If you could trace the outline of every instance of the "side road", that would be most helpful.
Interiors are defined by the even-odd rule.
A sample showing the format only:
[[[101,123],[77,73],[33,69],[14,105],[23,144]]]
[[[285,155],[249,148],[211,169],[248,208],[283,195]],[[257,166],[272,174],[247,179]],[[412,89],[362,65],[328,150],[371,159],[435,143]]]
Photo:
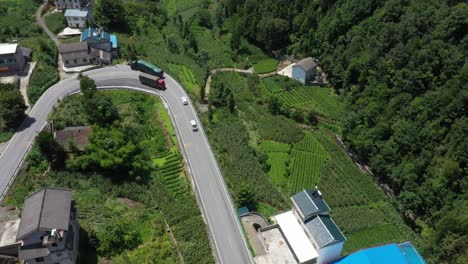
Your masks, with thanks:
[[[168,106],[178,132],[177,134],[191,174],[198,200],[209,230],[209,235],[213,244],[218,263],[231,264],[253,263],[252,258],[246,245],[232,201],[199,119],[192,104],[185,106],[181,103],[180,98],[187,95],[181,85],[176,82],[171,76],[166,75],[166,82],[167,90],[161,92],[142,85],[138,80],[138,72],[132,70],[127,66],[113,66],[90,71],[84,74],[94,79],[100,88],[106,88],[117,87],[121,89],[130,89],[160,95]],[[68,95],[79,91],[79,82],[74,78],[69,78],[59,82],[48,89],[35,104],[28,117],[11,140],[5,150],[0,156],[0,190],[2,201],[15,177],[37,134],[44,126],[48,116],[57,102]],[[189,124],[189,120],[196,120],[199,124],[200,132],[193,132]]]

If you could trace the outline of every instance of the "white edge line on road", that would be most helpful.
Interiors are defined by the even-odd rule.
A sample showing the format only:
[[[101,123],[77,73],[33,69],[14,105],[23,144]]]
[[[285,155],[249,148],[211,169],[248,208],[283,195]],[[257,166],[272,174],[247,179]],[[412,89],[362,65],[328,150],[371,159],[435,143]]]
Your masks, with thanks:
[[[179,141],[179,145],[182,150],[191,172],[193,172],[193,170],[185,149],[179,128],[179,125],[173,116],[175,116],[165,97],[161,92],[157,91],[149,90],[145,88],[134,87],[130,86],[98,86],[97,89],[108,90],[124,89],[140,91],[143,92],[159,96],[163,100],[164,104],[168,106],[168,112],[170,113],[170,117],[177,131]],[[214,235],[214,232],[210,223],[209,217],[207,215],[207,211],[205,205],[202,200],[200,190],[196,181],[193,181],[196,186],[196,188],[200,202],[205,218],[208,222],[207,226],[210,229],[211,237],[215,245],[215,249],[217,257],[220,263],[223,263],[220,252],[218,251],[219,247]],[[192,113],[194,113],[193,106],[190,106]],[[73,94],[81,93],[79,91],[72,93]]]
[[[240,229],[240,222],[237,216],[236,216],[231,196],[227,190],[225,182],[221,175],[222,174],[216,161],[214,158],[214,154],[208,141],[207,142],[206,134],[195,110],[193,104],[190,104],[190,110],[197,120],[199,128],[203,135],[203,139],[208,148],[212,160],[215,165],[215,168],[218,173],[217,177],[221,184],[223,191],[231,206],[231,215],[235,220],[237,224],[237,229],[243,239],[243,245],[250,258],[251,262],[253,262],[251,253],[246,244],[246,239],[244,234]],[[108,90],[123,89],[134,90],[156,95],[157,95],[163,99],[171,113],[170,117],[171,117],[178,133],[181,144],[181,148],[186,156],[186,160],[191,171],[193,170],[185,152],[185,148],[183,145],[183,140],[180,134],[179,126],[173,115],[172,110],[163,94],[158,91],[154,91],[143,88],[128,86],[99,86],[98,89]],[[212,239],[215,245],[217,256],[220,263],[223,263],[221,256],[218,250],[218,244],[214,236],[214,233],[211,226],[209,218],[206,213],[206,208],[201,198],[200,190],[196,181],[193,181],[196,187],[204,213],[208,222],[208,226],[212,234]],[[38,102],[42,99],[45,94],[52,92],[52,88],[55,84],[48,89],[47,89],[39,99],[33,106],[29,113],[30,116],[36,108]],[[0,158],[2,157],[18,133],[17,131],[12,137],[2,153],[0,154]],[[79,89],[76,90],[65,95],[60,98],[80,93]],[[183,88],[174,78],[166,74],[166,78],[170,79],[178,85]],[[187,98],[191,98],[186,93],[185,89],[181,89]],[[7,191],[10,183],[17,177],[14,176],[7,186]],[[61,81],[72,81],[72,77]],[[29,153],[29,149],[25,154],[23,158]],[[45,124],[41,127],[43,128]],[[20,165],[21,168],[22,161]]]
[[[237,224],[237,229],[243,239],[244,248],[248,254],[251,262],[254,263],[253,258],[250,251],[247,246],[247,240],[244,234],[240,228],[241,224],[234,209],[234,204],[226,186],[227,186],[225,182],[216,160],[214,157],[214,153],[212,150],[211,146],[207,140],[207,136],[204,130],[203,126],[198,117],[198,115],[194,109],[191,103],[191,110],[198,122],[200,131],[203,133],[203,138],[205,143],[208,147],[210,154],[212,160],[218,173],[218,178],[222,186],[224,192],[229,201],[231,209],[231,215],[235,220]],[[175,79],[168,75],[165,77],[170,79],[176,83],[183,88],[183,86],[178,83]],[[181,89],[186,97],[190,98],[186,93],[185,89]]]

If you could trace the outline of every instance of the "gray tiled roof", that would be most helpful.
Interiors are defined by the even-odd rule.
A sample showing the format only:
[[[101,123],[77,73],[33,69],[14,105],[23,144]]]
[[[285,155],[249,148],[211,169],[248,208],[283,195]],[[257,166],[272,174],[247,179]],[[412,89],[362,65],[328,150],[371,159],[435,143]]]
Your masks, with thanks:
[[[86,42],[77,42],[79,43],[74,43],[60,44],[59,46],[59,50],[60,54],[67,53],[75,52],[88,51],[88,43]]]
[[[301,68],[302,69],[307,72],[317,67],[317,65],[315,61],[312,57],[307,57],[309,58],[302,59],[301,61],[297,62],[295,66],[297,66]]]
[[[299,211],[303,215],[304,219],[301,220],[306,220],[310,217],[316,214],[328,212],[329,208],[322,198],[320,194],[317,190],[305,190],[292,196],[291,198],[297,206]]]
[[[38,247],[40,248],[35,247],[33,248],[22,248],[19,252],[19,259],[23,261],[25,260],[29,260],[37,258],[42,257],[48,256],[50,253],[47,247]]]
[[[320,248],[322,248],[328,245],[336,243],[345,241],[346,239],[339,229],[333,221],[330,216],[326,215],[317,215],[305,223],[306,226],[312,235],[312,236]]]
[[[31,195],[25,200],[16,239],[18,241],[39,230],[48,231],[55,229],[68,231],[72,198],[71,195],[71,191],[67,190],[49,188],[45,188]]]

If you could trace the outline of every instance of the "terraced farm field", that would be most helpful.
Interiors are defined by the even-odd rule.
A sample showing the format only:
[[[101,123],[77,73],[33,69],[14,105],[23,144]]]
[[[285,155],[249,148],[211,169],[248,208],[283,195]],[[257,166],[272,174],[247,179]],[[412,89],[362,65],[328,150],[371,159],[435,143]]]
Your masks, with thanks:
[[[293,194],[305,189],[313,188],[319,181],[321,170],[326,161],[330,158],[328,153],[313,135],[309,133],[299,142],[294,145],[291,154],[290,171],[289,194]]]
[[[262,79],[262,81],[265,86],[270,92],[274,93],[283,91],[284,89],[280,84],[274,81],[274,79],[270,78],[266,78]]]
[[[187,67],[184,65],[172,64],[168,64],[168,67],[171,72],[172,73],[177,74],[178,78],[182,84],[188,91],[198,95],[200,94],[200,87],[193,72]]]
[[[271,181],[277,186],[283,189],[287,187],[288,180],[286,176],[287,170],[287,164],[290,158],[289,152],[291,148],[291,146],[287,144],[273,141],[262,141],[259,146],[263,152],[267,153],[268,157],[267,163],[270,165],[270,169],[268,173]]]
[[[340,108],[340,104],[336,95],[332,93],[329,88],[312,87],[308,87],[302,86],[293,89],[289,91],[283,91],[276,94],[282,103],[288,106],[300,108],[305,110],[314,111],[321,115],[335,119],[339,119]]]
[[[347,237],[347,241],[344,245],[343,255],[344,254],[350,253],[358,249],[365,248],[371,246],[376,246],[389,243],[399,242],[403,242],[402,235],[394,224],[384,224],[352,234],[352,235]]]
[[[175,195],[180,195],[186,193],[188,189],[188,187],[183,168],[182,159],[178,152],[168,151],[162,154],[160,158],[153,160],[153,164],[158,167],[157,171],[158,173],[157,177],[162,177],[165,184],[170,191]]]

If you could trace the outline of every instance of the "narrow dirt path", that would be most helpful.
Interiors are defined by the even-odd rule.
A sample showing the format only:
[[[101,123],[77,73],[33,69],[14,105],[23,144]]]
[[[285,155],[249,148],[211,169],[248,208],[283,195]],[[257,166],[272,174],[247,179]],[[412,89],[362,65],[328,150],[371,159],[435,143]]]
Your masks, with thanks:
[[[55,44],[58,48],[61,43],[57,36],[50,31],[46,25],[42,15],[44,12],[44,10],[47,6],[47,2],[44,2],[38,9],[36,12],[36,21],[39,25],[49,37]],[[63,63],[61,59],[61,56],[58,56],[57,63],[57,69],[59,73],[60,80],[62,80],[70,76],[63,71]]]

